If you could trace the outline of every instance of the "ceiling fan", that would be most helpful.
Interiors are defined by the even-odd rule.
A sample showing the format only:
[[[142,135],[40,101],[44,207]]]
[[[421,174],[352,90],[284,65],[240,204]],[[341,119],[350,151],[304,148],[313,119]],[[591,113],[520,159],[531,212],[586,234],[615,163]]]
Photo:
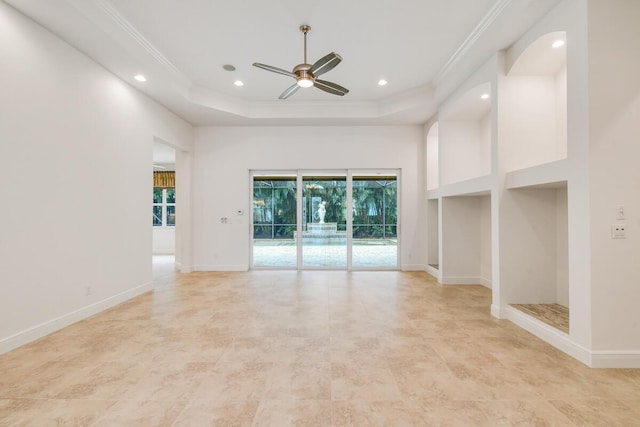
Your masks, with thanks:
[[[307,33],[310,31],[311,27],[307,25],[300,25],[300,30],[304,35],[304,63],[296,65],[291,72],[283,69],[259,63],[253,63],[253,66],[269,71],[292,77],[296,79],[296,83],[284,91],[279,97],[279,99],[286,99],[295,93],[300,87],[304,88],[314,86],[324,91],[335,95],[344,96],[349,90],[335,83],[323,80],[317,79],[317,77],[329,71],[339,64],[342,60],[341,56],[334,52],[329,53],[317,61],[312,65],[307,63]]]

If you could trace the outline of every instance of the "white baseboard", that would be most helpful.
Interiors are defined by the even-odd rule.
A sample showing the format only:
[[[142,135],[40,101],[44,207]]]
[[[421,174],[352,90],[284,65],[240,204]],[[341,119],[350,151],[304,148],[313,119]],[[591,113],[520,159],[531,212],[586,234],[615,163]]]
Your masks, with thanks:
[[[215,271],[226,272],[235,271],[244,272],[249,271],[248,265],[195,265],[191,271]]]
[[[479,280],[478,284],[490,289],[492,288],[492,284],[491,280],[484,278],[480,277]]]
[[[401,271],[425,271],[425,265],[423,264],[403,264],[401,267]]]
[[[454,276],[449,276],[447,277],[442,277],[440,283],[443,285],[482,285],[483,278],[478,277],[468,277],[462,276],[458,277]]]
[[[590,366],[594,368],[625,368],[636,369],[640,368],[640,351],[593,351],[591,354],[591,362]]]
[[[434,267],[430,265],[426,265],[424,270],[435,278],[436,280],[440,281],[440,271]]]
[[[91,304],[56,318],[50,320],[0,340],[0,354],[2,354],[29,343],[101,312],[142,294],[154,289],[151,282],[128,290],[98,302]]]
[[[181,273],[187,274],[192,272],[194,271],[192,266],[182,265],[182,263],[178,262],[176,262],[175,265],[175,269]]]
[[[539,338],[588,366],[592,367],[592,356],[591,351],[572,341],[569,335],[560,331],[553,327],[518,310],[509,306],[500,308],[500,314],[505,317],[501,317],[511,321]]]
[[[503,311],[500,306],[493,304],[491,306],[490,312],[493,317],[500,319],[505,319],[506,317]]]

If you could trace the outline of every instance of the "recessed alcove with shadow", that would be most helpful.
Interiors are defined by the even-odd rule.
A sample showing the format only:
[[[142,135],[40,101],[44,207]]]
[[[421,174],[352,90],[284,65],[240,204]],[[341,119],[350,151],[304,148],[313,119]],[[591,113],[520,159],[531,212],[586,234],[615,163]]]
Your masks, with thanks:
[[[500,110],[501,160],[506,171],[504,192],[501,203],[501,248],[500,252],[502,301],[527,316],[566,334],[570,332],[569,317],[568,226],[567,93],[567,38],[565,32],[551,32],[540,37],[529,45],[513,60],[500,87]]]
[[[566,182],[556,183],[508,190],[508,194],[503,199],[503,203],[508,204],[511,213],[507,219],[509,232],[505,232],[502,241],[509,250],[503,252],[500,259],[503,264],[501,279],[504,297],[512,307],[564,333],[569,333],[569,303],[570,299],[568,267],[568,207]]]
[[[427,131],[427,200],[428,270],[435,275],[441,284],[454,285],[480,284],[491,288],[492,276],[491,192],[492,186],[492,112],[491,83],[485,82],[474,86],[451,99],[439,110],[438,121]]]

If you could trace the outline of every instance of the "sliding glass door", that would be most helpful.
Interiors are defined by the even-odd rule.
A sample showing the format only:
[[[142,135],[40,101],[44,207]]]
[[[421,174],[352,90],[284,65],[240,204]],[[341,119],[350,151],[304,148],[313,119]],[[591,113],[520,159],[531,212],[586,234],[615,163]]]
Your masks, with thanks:
[[[315,174],[302,176],[302,206],[303,204],[301,241],[302,251],[302,267],[343,269],[347,267],[347,213],[346,174],[342,175],[333,174],[327,175]]]
[[[253,172],[251,176],[252,186],[252,268],[322,269],[398,269],[398,170],[367,172],[341,171],[294,172],[288,173]]]
[[[282,267],[297,268],[297,248],[295,239],[297,226],[297,176],[284,174],[268,175],[253,175],[253,197],[252,201],[253,235],[253,267]]]
[[[398,246],[397,242],[398,218],[398,212],[397,175],[371,174],[352,174],[352,266],[352,268],[396,268],[398,264]]]

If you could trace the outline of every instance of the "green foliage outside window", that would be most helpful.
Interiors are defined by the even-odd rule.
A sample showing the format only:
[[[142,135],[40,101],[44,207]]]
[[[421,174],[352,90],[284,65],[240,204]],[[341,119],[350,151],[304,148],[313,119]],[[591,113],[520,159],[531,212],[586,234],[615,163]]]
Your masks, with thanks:
[[[169,188],[165,189],[161,188],[153,188],[153,226],[175,226],[175,215],[176,211],[175,200],[175,188]]]
[[[353,178],[353,238],[397,238],[397,181],[393,179]],[[296,198],[297,194],[295,178],[274,180],[264,179],[254,179],[253,206],[254,238],[263,239],[293,239],[297,221],[296,217],[297,211]],[[325,223],[337,223],[339,231],[346,231],[346,180],[329,178],[325,180],[321,179],[305,180],[303,192],[303,224],[310,222],[317,222],[317,203],[321,200],[326,202]]]

